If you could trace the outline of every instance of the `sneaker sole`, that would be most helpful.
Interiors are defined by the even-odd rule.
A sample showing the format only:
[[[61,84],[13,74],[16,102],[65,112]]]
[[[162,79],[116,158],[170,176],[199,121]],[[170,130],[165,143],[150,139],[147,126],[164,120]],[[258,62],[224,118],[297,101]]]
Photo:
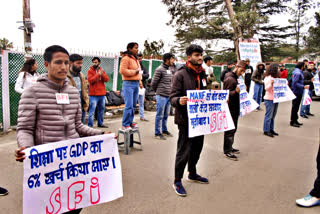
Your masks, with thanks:
[[[187,178],[187,181],[193,183],[207,184],[209,184],[209,182],[204,182],[196,180],[194,180]]]
[[[310,208],[315,206],[319,206],[320,205],[320,201],[312,205],[308,206],[303,205],[299,204],[296,202],[296,205],[300,207]]]
[[[164,138],[160,139],[162,138],[153,137],[154,139],[159,140],[167,140],[165,138],[163,139]]]
[[[238,161],[238,158],[232,158],[225,156],[227,159],[235,161]]]
[[[0,196],[4,196],[9,194],[9,192],[5,192],[7,193],[1,193]]]
[[[177,192],[174,184],[173,185],[173,189],[174,189],[176,194],[182,197],[186,197],[188,195],[186,194],[181,194]]]

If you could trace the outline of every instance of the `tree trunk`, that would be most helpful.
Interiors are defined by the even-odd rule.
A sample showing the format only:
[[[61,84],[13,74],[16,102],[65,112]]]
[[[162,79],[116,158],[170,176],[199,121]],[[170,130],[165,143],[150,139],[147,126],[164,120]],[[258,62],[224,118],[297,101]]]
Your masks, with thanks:
[[[24,32],[24,44],[25,52],[26,56],[30,55],[32,51],[31,38],[31,32],[28,32],[26,28],[27,25],[25,24],[31,22],[30,15],[30,0],[23,0],[23,22],[25,27]]]

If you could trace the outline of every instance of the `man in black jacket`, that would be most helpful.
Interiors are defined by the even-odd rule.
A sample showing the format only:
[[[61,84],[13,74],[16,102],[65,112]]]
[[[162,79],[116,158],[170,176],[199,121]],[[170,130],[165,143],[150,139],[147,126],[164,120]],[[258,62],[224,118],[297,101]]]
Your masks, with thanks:
[[[228,62],[227,67],[221,74],[220,77],[221,82],[223,82],[226,74],[230,72],[232,72],[232,67],[233,69],[234,63],[232,62]]]
[[[241,152],[237,149],[233,149],[234,138],[237,128],[238,118],[240,114],[240,99],[239,97],[240,89],[238,85],[238,77],[242,75],[245,71],[246,62],[244,61],[239,61],[233,71],[228,73],[227,74],[224,80],[223,85],[223,89],[225,90],[229,90],[229,100],[228,104],[229,108],[235,127],[235,129],[227,131],[224,134],[224,153],[226,157],[232,160],[236,161],[238,160],[236,154],[240,153]]]
[[[308,65],[307,69],[303,71],[303,79],[304,85],[309,85],[309,95],[311,99],[312,97],[312,92],[314,88],[313,82],[314,80],[313,70],[315,67],[314,61],[313,63],[312,61],[308,63]],[[300,116],[304,118],[308,119],[308,116],[314,116],[314,114],[310,113],[310,104],[308,105],[303,105],[303,102],[301,102],[300,112]]]
[[[192,182],[204,183],[208,183],[208,179],[197,174],[196,165],[199,159],[203,147],[204,135],[191,138],[188,137],[188,124],[187,103],[188,99],[187,94],[187,90],[201,90],[206,89],[206,75],[204,69],[202,68],[203,56],[202,57],[203,50],[201,46],[197,45],[190,45],[186,50],[188,62],[184,66],[178,69],[173,78],[171,94],[170,95],[171,104],[175,107],[175,122],[178,126],[179,134],[175,164],[175,177],[173,187],[179,196],[186,196],[187,194],[181,182],[186,165],[188,162],[188,172],[189,170],[188,180]]]
[[[247,88],[247,92],[249,92],[250,88],[251,81],[251,77],[253,73],[253,68],[250,64],[250,59],[248,58],[244,61],[246,62],[245,71],[245,84]]]

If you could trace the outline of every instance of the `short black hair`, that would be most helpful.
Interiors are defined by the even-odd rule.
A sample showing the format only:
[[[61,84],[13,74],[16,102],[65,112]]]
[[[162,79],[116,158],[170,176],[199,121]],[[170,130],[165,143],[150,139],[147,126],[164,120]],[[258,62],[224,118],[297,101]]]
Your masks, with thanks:
[[[202,55],[203,51],[203,48],[201,46],[193,44],[192,44],[188,47],[187,47],[186,51],[186,55],[189,56],[191,56],[194,52],[201,53]]]
[[[131,42],[130,43],[129,42],[127,46],[127,50],[128,52],[130,48],[131,49],[136,45],[137,45],[139,44],[135,42]]]
[[[143,54],[140,53],[136,56],[139,57],[143,57]]]
[[[81,55],[77,54],[71,54],[69,57],[70,61],[73,62],[80,60],[83,60],[83,57]]]
[[[92,62],[96,60],[98,60],[99,64],[101,61],[102,60],[98,57],[93,57]]]
[[[308,60],[306,59],[304,59],[303,62],[308,62]]]
[[[300,69],[301,70],[304,66],[305,65],[304,62],[298,62],[295,67]]]
[[[163,62],[167,62],[165,61],[172,59],[170,58],[174,58],[174,55],[171,53],[165,53],[163,56]]]
[[[61,52],[67,54],[69,57],[69,54],[67,50],[61,46],[57,45],[54,45],[47,47],[45,50],[43,57],[44,57],[44,61],[51,62],[53,54],[57,52]]]
[[[211,58],[213,57],[208,56],[204,57],[204,61],[205,63],[210,60],[214,60]]]
[[[228,65],[234,65],[236,63],[232,62],[228,62],[227,66]]]

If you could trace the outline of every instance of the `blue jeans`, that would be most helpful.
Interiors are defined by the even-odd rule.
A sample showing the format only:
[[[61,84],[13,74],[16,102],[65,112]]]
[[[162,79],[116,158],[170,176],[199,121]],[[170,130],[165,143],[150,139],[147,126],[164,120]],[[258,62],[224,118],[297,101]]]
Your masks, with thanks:
[[[138,100],[139,106],[139,110],[140,118],[143,118],[144,120],[144,101],[145,95],[139,95]]]
[[[278,105],[278,103],[273,103],[273,100],[264,100],[265,106],[266,106],[266,110],[264,120],[264,125],[263,129],[265,133],[266,132],[274,131],[274,123],[275,117],[277,113]]]
[[[300,111],[300,116],[307,115],[305,114],[310,114],[310,104],[308,105],[303,105],[303,97],[302,99]],[[311,99],[312,99],[312,92],[313,91],[309,90],[309,93],[308,93]]]
[[[123,114],[122,123],[123,126],[131,126],[133,122],[134,117],[134,113],[136,106],[138,98],[139,86],[139,81],[130,81],[124,80],[122,86],[122,92],[124,97],[125,107]]]
[[[259,105],[260,106],[256,108],[259,109],[260,109],[261,98],[262,98],[263,85],[261,85],[257,83],[255,83],[254,88],[254,93],[253,98]]]
[[[93,121],[96,108],[96,107],[98,108],[97,117],[98,126],[99,126],[103,125],[105,106],[105,96],[89,96],[89,111],[88,122],[88,126],[92,127],[93,125]]]
[[[168,131],[167,128],[167,122],[168,116],[170,109],[170,101],[169,97],[165,97],[160,95],[156,95],[156,109],[155,128],[155,133],[156,135],[161,134],[160,128],[160,124],[162,120],[162,132],[164,132]]]

